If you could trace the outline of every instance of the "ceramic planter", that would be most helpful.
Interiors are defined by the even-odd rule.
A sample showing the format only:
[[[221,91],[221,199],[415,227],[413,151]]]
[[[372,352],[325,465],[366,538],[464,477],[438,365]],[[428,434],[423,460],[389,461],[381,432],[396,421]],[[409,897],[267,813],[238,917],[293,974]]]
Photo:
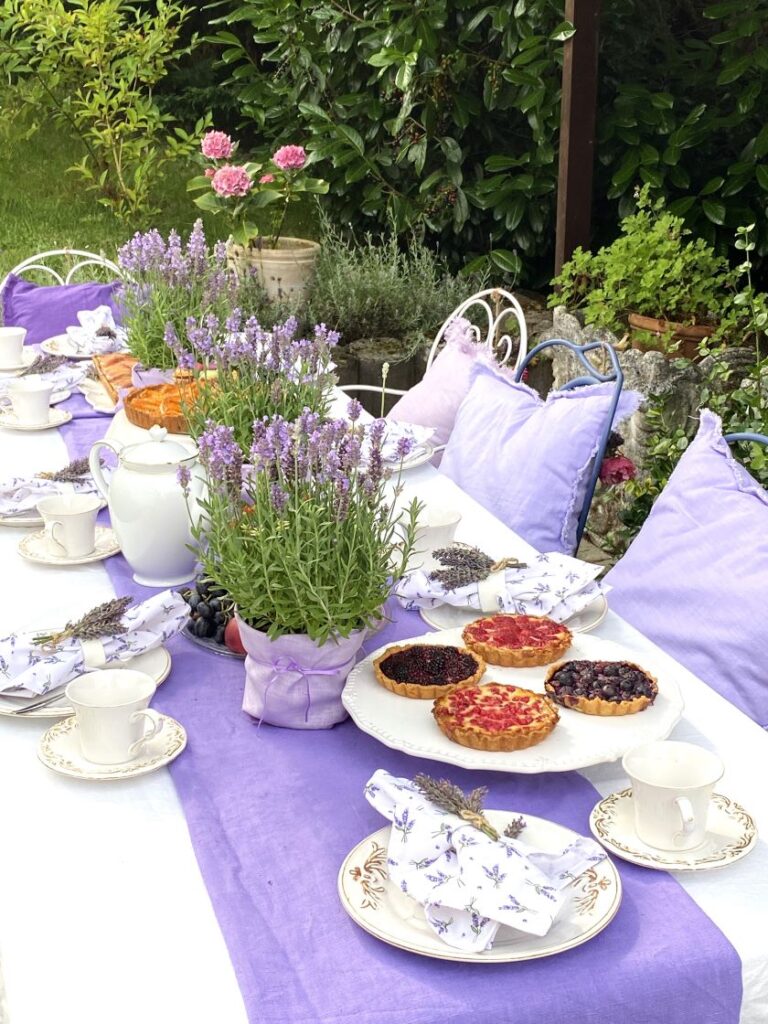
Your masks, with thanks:
[[[649,332],[659,337],[672,331],[671,339],[680,343],[675,352],[671,353],[663,352],[669,358],[676,358],[682,356],[693,360],[698,357],[698,345],[703,339],[711,336],[715,330],[715,326],[702,324],[686,325],[661,319],[643,316],[631,312],[628,317],[628,323],[634,332],[640,331]],[[633,339],[632,347],[641,351],[650,348]]]
[[[348,674],[354,665],[357,654],[369,631],[365,630],[319,645],[306,635],[290,634],[271,640],[265,633],[246,624],[236,615],[241,641],[246,650],[243,710],[262,722],[281,727],[300,729],[326,729],[342,721],[348,716],[341,700],[341,694]]]
[[[246,247],[230,241],[227,248],[228,264],[242,277],[250,268],[256,271],[270,299],[284,299],[290,297],[298,299],[303,297],[313,274],[320,246],[316,242],[299,238],[285,237],[280,239],[276,248],[260,247],[254,243]]]

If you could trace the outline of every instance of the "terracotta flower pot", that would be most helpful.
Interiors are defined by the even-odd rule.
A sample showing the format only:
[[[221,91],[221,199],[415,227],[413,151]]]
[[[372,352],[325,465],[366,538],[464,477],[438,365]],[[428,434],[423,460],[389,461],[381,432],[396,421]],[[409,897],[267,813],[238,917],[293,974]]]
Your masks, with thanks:
[[[716,326],[703,324],[686,325],[661,319],[643,316],[631,312],[628,317],[629,326],[633,329],[633,334],[638,331],[649,332],[657,336],[667,335],[671,331],[671,340],[680,342],[675,352],[668,352],[663,349],[657,349],[669,358],[676,358],[682,356],[694,360],[698,358],[698,345],[702,340],[711,336],[716,329]],[[644,345],[633,336],[632,347],[638,350],[652,350],[652,346]]]
[[[267,634],[246,624],[236,615],[241,641],[246,651],[245,668],[246,678],[242,710],[263,722],[287,728],[308,729],[329,728],[348,717],[340,697],[347,677],[354,664],[360,647],[368,634],[368,630],[358,631],[345,638],[319,645],[305,635],[286,635],[270,640]]]
[[[316,242],[300,238],[284,237],[279,240],[277,248],[259,247],[256,243],[246,247],[230,241],[227,248],[228,264],[241,276],[249,269],[255,269],[269,297],[273,299],[283,299],[289,297],[302,298],[312,277],[320,246]]]

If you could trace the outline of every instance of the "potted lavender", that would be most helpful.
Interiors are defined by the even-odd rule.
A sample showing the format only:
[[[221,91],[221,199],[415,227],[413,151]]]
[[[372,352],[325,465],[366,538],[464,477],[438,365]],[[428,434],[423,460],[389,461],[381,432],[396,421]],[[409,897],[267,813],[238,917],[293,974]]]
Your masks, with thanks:
[[[250,268],[255,268],[268,295],[271,299],[302,298],[313,272],[320,245],[311,240],[282,236],[288,206],[304,193],[328,193],[328,183],[321,179],[307,176],[304,171],[310,160],[302,145],[286,145],[281,147],[266,161],[233,162],[239,145],[223,131],[209,131],[202,138],[200,155],[205,173],[189,180],[188,191],[201,193],[193,200],[199,208],[215,213],[224,212],[231,218],[232,231],[228,246],[230,264],[241,277]],[[274,213],[269,231],[263,237],[254,218],[268,206]]]
[[[171,231],[166,239],[155,229],[135,235],[118,250],[118,262],[127,277],[119,296],[130,349],[139,361],[138,370],[134,372],[134,386],[144,386],[172,378],[175,359],[164,339],[166,324],[170,322],[183,337],[189,317],[199,323],[209,313],[223,314],[241,299],[240,291],[245,287],[227,267],[226,245],[222,241],[209,246],[205,237],[202,221],[198,218],[185,244],[177,232]]]
[[[394,579],[403,572],[412,548],[419,506],[415,500],[404,514],[395,510],[382,461],[383,419],[363,428],[359,421],[361,406],[354,400],[349,407],[349,420],[325,420],[308,409],[292,422],[278,415],[255,422],[247,464],[231,427],[211,424],[199,439],[200,457],[209,477],[209,494],[203,502],[206,513],[197,529],[205,575],[225,589],[236,605],[241,639],[247,652],[243,709],[265,723],[292,728],[328,728],[347,717],[340,698],[344,683],[369,628],[379,620]]]
[[[247,453],[251,442],[254,421],[278,413],[288,420],[296,419],[304,409],[326,415],[334,382],[332,352],[339,335],[321,324],[315,326],[310,338],[298,338],[298,321],[293,317],[267,331],[263,329],[254,317],[246,317],[236,308],[223,321],[211,312],[200,323],[190,318],[182,341],[173,323],[166,324],[165,340],[180,370],[195,382],[193,403],[185,411],[190,433],[199,439],[209,422],[225,424],[232,429],[234,438],[243,453]]]

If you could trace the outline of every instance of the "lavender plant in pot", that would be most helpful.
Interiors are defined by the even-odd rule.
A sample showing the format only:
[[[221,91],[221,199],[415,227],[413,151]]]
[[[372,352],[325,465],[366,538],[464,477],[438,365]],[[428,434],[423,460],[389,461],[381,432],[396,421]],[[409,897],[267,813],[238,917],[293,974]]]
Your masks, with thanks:
[[[205,574],[223,587],[235,602],[242,643],[246,648],[244,710],[263,722],[288,728],[329,728],[346,717],[340,694],[368,630],[378,621],[394,579],[403,572],[413,546],[419,506],[414,500],[405,512],[397,512],[381,455],[385,424],[379,419],[364,428],[359,421],[361,405],[352,401],[348,420],[326,420],[307,409],[293,422],[277,416],[255,422],[247,465],[231,428],[211,422],[199,441],[201,460],[209,476],[209,493],[204,502],[206,513],[197,529]],[[402,458],[408,454],[408,443],[402,443]]]
[[[304,193],[327,194],[328,182],[302,173],[311,160],[301,145],[284,145],[267,160],[233,163],[239,144],[222,131],[208,131],[201,141],[201,157],[204,163],[204,173],[188,181],[188,191],[201,193],[193,200],[199,208],[216,213],[224,212],[232,218],[232,232],[228,244],[229,263],[240,276],[254,267],[271,299],[302,298],[314,271],[319,245],[312,240],[282,236],[288,206]],[[256,221],[258,212],[268,207],[274,210],[269,231],[263,236]]]

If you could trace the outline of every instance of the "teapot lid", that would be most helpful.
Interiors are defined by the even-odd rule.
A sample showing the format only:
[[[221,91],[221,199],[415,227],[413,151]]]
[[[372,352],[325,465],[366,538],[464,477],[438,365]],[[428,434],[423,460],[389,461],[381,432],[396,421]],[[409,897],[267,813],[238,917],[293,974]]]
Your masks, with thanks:
[[[184,461],[196,458],[198,453],[197,447],[187,447],[174,440],[167,439],[168,432],[166,428],[156,425],[149,429],[150,440],[136,443],[123,448],[120,454],[123,462],[138,467],[164,467],[176,466]]]

